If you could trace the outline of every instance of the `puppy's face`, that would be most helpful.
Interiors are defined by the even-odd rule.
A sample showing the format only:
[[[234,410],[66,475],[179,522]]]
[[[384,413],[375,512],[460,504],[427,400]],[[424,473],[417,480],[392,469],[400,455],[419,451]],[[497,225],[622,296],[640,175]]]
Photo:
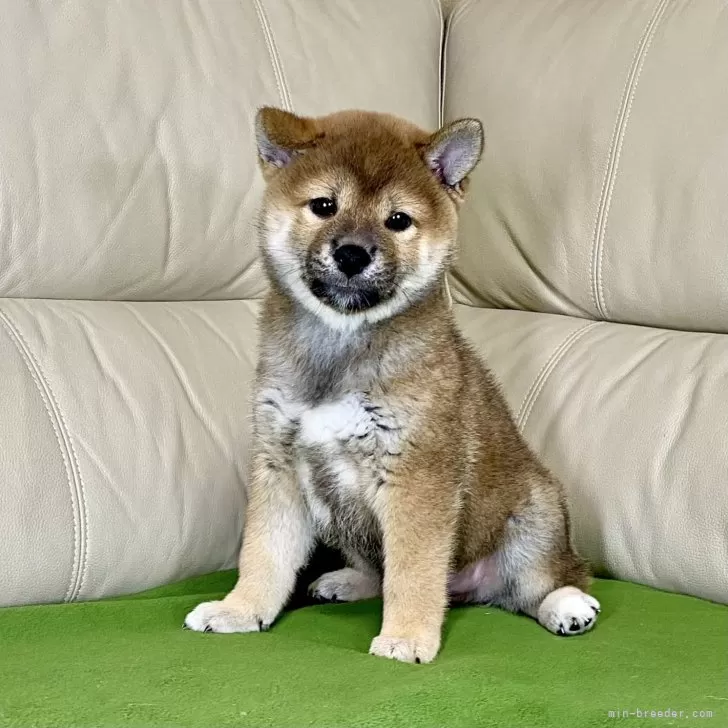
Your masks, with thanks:
[[[345,112],[308,120],[280,110],[265,108],[258,113],[256,130],[261,167],[268,184],[262,218],[262,249],[268,272],[284,292],[335,327],[344,328],[391,317],[421,299],[439,285],[454,250],[457,224],[457,206],[461,199],[465,178],[478,161],[482,148],[482,127],[473,119],[453,123],[433,136],[404,121],[388,115],[360,112]]]

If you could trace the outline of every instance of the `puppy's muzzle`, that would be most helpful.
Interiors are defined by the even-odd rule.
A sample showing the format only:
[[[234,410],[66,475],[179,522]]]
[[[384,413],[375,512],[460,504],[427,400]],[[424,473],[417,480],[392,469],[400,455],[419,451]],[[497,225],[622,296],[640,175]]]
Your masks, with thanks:
[[[377,305],[388,296],[392,288],[395,269],[393,265],[387,265],[379,248],[379,240],[375,234],[365,230],[356,230],[333,237],[328,243],[327,254],[321,257],[311,256],[308,261],[309,289],[318,299],[341,311],[350,313],[367,309]]]

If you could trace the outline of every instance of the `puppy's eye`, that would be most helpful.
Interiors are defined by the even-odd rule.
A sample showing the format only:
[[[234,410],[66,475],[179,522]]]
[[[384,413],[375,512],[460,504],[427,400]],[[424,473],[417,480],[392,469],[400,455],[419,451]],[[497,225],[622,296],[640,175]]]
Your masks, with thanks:
[[[309,208],[317,217],[324,218],[330,217],[336,214],[338,208],[335,200],[328,198],[321,197],[310,200],[308,204]]]
[[[413,222],[410,216],[402,212],[394,212],[385,222],[385,227],[392,231],[399,232],[403,231],[410,227]]]

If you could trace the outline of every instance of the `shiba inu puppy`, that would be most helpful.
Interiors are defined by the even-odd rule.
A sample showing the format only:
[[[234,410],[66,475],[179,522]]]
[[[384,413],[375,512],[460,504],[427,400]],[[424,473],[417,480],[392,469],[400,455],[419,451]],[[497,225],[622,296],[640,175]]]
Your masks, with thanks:
[[[437,653],[448,600],[491,604],[530,615],[553,633],[572,636],[593,628],[600,604],[585,592],[589,579],[587,566],[571,547],[567,510],[561,486],[538,461],[519,434],[496,382],[457,330],[444,293],[445,275],[455,252],[458,210],[466,190],[467,177],[482,155],[482,124],[473,118],[456,121],[431,134],[393,116],[352,110],[315,119],[266,107],[257,114],[256,128],[260,167],[268,185],[260,221],[262,255],[271,285],[260,321],[261,340],[254,406],[254,439],[246,521],[237,586],[223,601],[202,603],[185,618],[188,629],[223,633],[267,630],[281,611],[317,538],[342,550],[349,567],[322,576],[310,588],[319,598],[348,601],[384,595],[383,625],[369,652],[407,662],[430,662]]]

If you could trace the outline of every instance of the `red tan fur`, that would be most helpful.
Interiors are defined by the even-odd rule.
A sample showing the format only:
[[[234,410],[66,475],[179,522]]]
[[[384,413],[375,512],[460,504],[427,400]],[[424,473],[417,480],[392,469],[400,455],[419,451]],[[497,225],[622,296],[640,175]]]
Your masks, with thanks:
[[[557,634],[578,634],[593,627],[600,605],[585,593],[589,569],[571,546],[567,510],[561,485],[538,461],[522,438],[494,379],[457,330],[444,293],[445,275],[455,254],[458,210],[483,144],[481,124],[471,119],[457,121],[432,134],[393,116],[352,110],[311,119],[268,108],[259,111],[256,128],[261,170],[268,183],[260,222],[261,251],[271,285],[261,319],[261,343],[254,409],[254,452],[238,584],[223,601],[200,604],[186,619],[187,627],[205,631],[228,632],[267,630],[282,609],[317,538],[341,549],[350,567],[323,576],[310,587],[319,598],[353,599],[384,595],[384,616],[380,635],[372,642],[371,653],[411,662],[430,662],[439,650],[442,624],[449,600],[488,603],[529,614]]]

